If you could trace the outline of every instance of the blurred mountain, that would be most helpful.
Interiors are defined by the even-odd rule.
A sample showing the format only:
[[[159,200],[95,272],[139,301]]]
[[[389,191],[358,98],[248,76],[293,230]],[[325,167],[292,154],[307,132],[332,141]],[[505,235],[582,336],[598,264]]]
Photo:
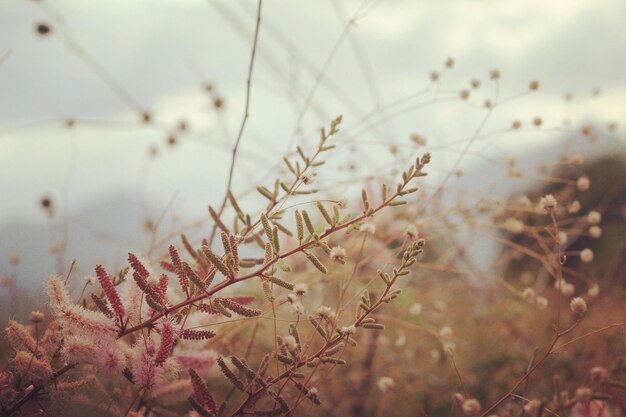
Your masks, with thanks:
[[[128,251],[140,251],[148,246],[150,236],[144,225],[147,217],[146,211],[136,198],[126,195],[113,195],[70,213],[65,220],[58,214],[50,219],[34,219],[30,221],[8,222],[0,226],[0,276],[11,276],[16,286],[24,290],[38,294],[42,294],[42,284],[52,272],[65,273],[73,259],[77,259],[74,273],[83,274],[93,273],[93,267],[96,262],[103,262],[111,266],[123,263]]]

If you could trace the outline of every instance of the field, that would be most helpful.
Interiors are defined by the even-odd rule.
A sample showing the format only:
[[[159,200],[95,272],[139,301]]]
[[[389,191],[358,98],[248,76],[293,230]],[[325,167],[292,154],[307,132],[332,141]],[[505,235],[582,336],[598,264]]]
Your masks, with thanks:
[[[626,106],[621,16],[626,10],[621,2],[446,2],[334,1],[317,4],[270,1],[94,4],[92,10],[75,1],[41,0],[3,6],[8,43],[0,48],[0,78],[8,95],[0,123],[0,194],[0,257],[0,415],[5,416],[226,416],[619,417],[626,414],[626,157],[623,125]],[[577,60],[580,54],[595,59],[593,67]]]

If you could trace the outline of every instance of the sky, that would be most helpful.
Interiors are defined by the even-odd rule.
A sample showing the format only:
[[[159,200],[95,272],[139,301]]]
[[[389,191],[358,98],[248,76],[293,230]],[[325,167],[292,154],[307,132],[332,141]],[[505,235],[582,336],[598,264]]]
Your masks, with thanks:
[[[527,152],[538,152],[550,142],[568,136],[583,154],[593,153],[598,146],[623,146],[626,106],[626,2],[620,0],[544,0],[304,1],[264,0],[261,12],[261,23],[250,95],[250,116],[242,139],[233,188],[242,195],[260,183],[271,184],[283,155],[293,153],[297,143],[308,149],[317,141],[317,130],[341,113],[344,117],[335,166],[322,183],[340,193],[354,178],[390,172],[427,149],[437,158],[432,174],[441,181],[454,169],[472,170],[488,162],[502,167],[506,160]],[[246,82],[257,7],[255,1],[149,0],[9,0],[0,3],[0,191],[0,225],[21,221],[48,221],[36,202],[48,195],[64,210],[77,210],[114,193],[128,194],[142,201],[150,217],[171,208],[193,219],[206,214],[206,205],[219,205],[224,192],[232,147],[243,115]],[[497,135],[465,145],[474,133],[506,130],[516,118],[528,126],[538,116],[544,120],[543,128]],[[590,123],[601,131],[595,143],[582,140],[579,130]],[[466,102],[459,99],[459,91],[470,88],[472,78],[482,82]],[[409,140],[413,132],[428,138],[427,146],[419,148]],[[485,99],[503,101],[486,119]],[[52,30],[46,37],[35,33],[38,24],[48,24]],[[489,79],[489,72],[496,67],[502,74],[497,83]],[[528,93],[530,80],[540,81],[540,91]],[[151,124],[140,123],[142,111],[151,112]],[[438,84],[430,81],[431,70],[441,74]],[[444,69],[447,57],[454,58],[454,68]],[[166,144],[172,134],[178,139],[176,147]],[[224,101],[221,109],[214,108],[215,97]],[[611,122],[617,125],[615,133],[605,130]],[[182,119],[188,127],[183,133],[178,127]],[[351,164],[359,175],[349,174]]]

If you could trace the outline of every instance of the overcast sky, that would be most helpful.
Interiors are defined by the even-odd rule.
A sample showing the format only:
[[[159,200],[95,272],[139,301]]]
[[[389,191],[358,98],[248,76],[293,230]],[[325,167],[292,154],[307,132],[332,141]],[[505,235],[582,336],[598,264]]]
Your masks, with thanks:
[[[528,125],[536,115],[544,119],[543,131],[495,136],[496,144],[477,140],[461,163],[460,168],[514,156],[522,150],[545,145],[555,128],[576,131],[589,122],[603,129],[613,121],[619,126],[614,134],[600,134],[599,143],[624,145],[623,130],[626,108],[626,3],[622,0],[550,0],[310,1],[264,0],[248,127],[244,135],[234,187],[241,192],[264,180],[285,153],[292,152],[296,144],[311,145],[317,138],[316,129],[343,113],[344,131],[340,161],[356,162],[361,173],[376,174],[395,161],[411,160],[418,151],[409,139],[411,133],[423,134],[439,163],[432,169],[442,177],[454,167],[461,150],[485,117],[484,99],[494,97],[496,84],[489,80],[489,71],[497,67],[503,75],[498,83],[498,100],[524,94],[498,107],[482,130],[488,132],[509,127],[514,118]],[[218,205],[223,194],[230,152],[243,112],[246,79],[257,3],[253,1],[160,0],[7,0],[0,2],[0,127],[0,224],[27,218],[44,220],[36,204],[41,195],[49,195],[71,210],[112,192],[134,193],[146,201],[158,201],[157,214],[173,199],[177,209],[193,216],[205,215],[207,204]],[[483,82],[466,103],[459,101],[458,94],[474,78]],[[171,148],[166,141],[181,119],[189,125],[188,133],[176,133],[180,144]],[[429,79],[430,71],[442,71],[448,56],[456,61],[435,86]],[[38,36],[35,27],[43,22],[53,29],[48,36]],[[140,111],[149,111],[153,117],[152,125],[140,124]],[[529,81],[537,79],[542,85],[537,93],[527,94]],[[215,95],[224,100],[224,108],[217,112],[211,104]],[[572,132],[585,153],[594,147]],[[213,85],[214,97],[202,89],[207,82]],[[401,152],[395,157],[387,151],[395,144]],[[77,121],[73,130],[64,126],[69,118]],[[573,102],[565,102],[564,93],[572,92]],[[159,150],[156,158],[149,157],[150,148]],[[428,86],[429,93],[410,97]]]

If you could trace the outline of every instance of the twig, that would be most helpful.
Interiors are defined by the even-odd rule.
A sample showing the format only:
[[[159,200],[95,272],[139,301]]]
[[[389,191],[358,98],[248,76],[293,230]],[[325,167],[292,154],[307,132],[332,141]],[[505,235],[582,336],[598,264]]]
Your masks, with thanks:
[[[262,0],[259,0],[257,11],[256,23],[251,54],[246,83],[246,92],[244,112],[243,118],[239,130],[232,152],[228,179],[226,189],[222,203],[218,212],[218,217],[221,216],[225,208],[228,197],[228,193],[231,189],[237,153],[245,128],[249,115],[249,109],[251,90],[251,83],[257,47],[261,18]],[[217,224],[214,224],[210,237],[209,243],[212,243],[215,237],[217,229]]]

